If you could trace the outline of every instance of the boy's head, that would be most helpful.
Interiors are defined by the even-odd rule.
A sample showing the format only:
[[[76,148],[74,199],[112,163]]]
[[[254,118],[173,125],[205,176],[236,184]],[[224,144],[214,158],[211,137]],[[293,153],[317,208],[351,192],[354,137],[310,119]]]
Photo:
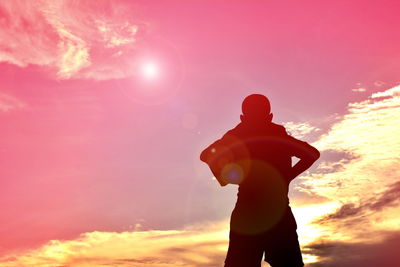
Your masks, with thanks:
[[[271,121],[272,119],[272,115],[271,110],[270,103],[267,97],[263,95],[259,94],[251,94],[245,98],[242,104],[242,111],[243,115],[241,115],[242,120],[244,119],[254,121],[259,121],[263,120]]]

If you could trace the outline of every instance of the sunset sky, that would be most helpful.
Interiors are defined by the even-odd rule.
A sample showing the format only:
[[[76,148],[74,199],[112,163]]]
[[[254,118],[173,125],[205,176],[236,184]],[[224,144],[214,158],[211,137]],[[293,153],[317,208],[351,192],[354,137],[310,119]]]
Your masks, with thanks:
[[[334,1],[164,0],[0,0],[0,266],[140,266],[222,266],[228,243],[229,217],[236,200],[237,185],[220,187],[205,164],[199,160],[200,151],[239,123],[241,101],[251,93],[263,93],[270,99],[275,122],[284,125],[292,135],[310,143],[321,151],[321,158],[290,185],[290,200],[298,225],[298,232],[306,266],[400,266],[400,97],[400,2],[396,0],[371,1],[359,0]]]

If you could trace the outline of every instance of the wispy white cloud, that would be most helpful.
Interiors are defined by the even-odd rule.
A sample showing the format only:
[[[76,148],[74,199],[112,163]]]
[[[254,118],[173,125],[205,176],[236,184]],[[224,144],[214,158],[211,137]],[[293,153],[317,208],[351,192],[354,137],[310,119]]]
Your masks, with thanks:
[[[352,91],[355,92],[365,92],[366,90],[367,89],[363,87],[359,87],[357,88],[353,88]]]
[[[349,104],[347,113],[342,120],[334,124],[329,132],[323,135],[314,145],[322,151],[321,168],[311,177],[307,178],[303,183],[311,187],[313,192],[335,200],[345,201],[358,200],[373,192],[379,191],[396,181],[400,175],[400,171],[397,167],[399,163],[400,140],[397,135],[400,131],[400,93],[400,86],[398,86],[380,93],[376,93],[364,101]],[[339,161],[327,160],[323,154],[328,151],[346,152],[353,159],[342,163],[340,169],[334,168]],[[333,172],[323,172],[328,166],[332,167]]]
[[[384,97],[388,97],[390,98],[395,97],[399,97],[400,95],[400,90],[399,86],[392,88],[388,90],[381,92],[373,93],[371,96],[372,100],[373,99]]]
[[[288,132],[292,135],[297,138],[303,138],[308,135],[312,133],[314,133],[320,131],[320,129],[306,122],[285,122],[284,125]]]
[[[10,111],[22,109],[26,107],[26,104],[21,101],[13,96],[3,93],[0,92],[0,112],[10,112]]]
[[[357,83],[355,88],[352,89],[353,92],[365,92],[366,90],[365,86],[362,85],[362,83]]]
[[[102,0],[98,1],[48,0],[29,1],[21,0],[13,1],[0,1],[0,13],[2,17],[0,21],[0,62],[6,62],[23,67],[31,64],[54,70],[56,76],[61,79],[74,78],[83,78],[104,79],[117,78],[132,74],[130,65],[135,51],[140,23],[132,9],[132,5],[128,5],[120,1]]]
[[[379,81],[375,81],[374,84],[373,82],[374,86],[379,87],[383,87],[381,86],[385,85],[385,83],[381,81],[377,80]]]
[[[321,162],[314,172],[302,178],[297,189],[308,193],[327,198],[337,208],[329,212],[321,210],[308,225],[316,228],[318,232],[324,233],[305,245],[305,251],[318,257],[318,262],[311,266],[376,266],[379,261],[394,264],[384,266],[396,266],[400,261],[396,255],[390,255],[386,252],[394,243],[399,244],[399,238],[392,239],[400,234],[400,220],[397,215],[400,211],[400,191],[398,179],[400,175],[399,164],[400,139],[398,137],[400,129],[400,86],[372,94],[367,100],[349,104],[348,111],[341,120],[335,123],[330,130],[313,144],[322,151]],[[372,254],[373,247],[378,250]]]

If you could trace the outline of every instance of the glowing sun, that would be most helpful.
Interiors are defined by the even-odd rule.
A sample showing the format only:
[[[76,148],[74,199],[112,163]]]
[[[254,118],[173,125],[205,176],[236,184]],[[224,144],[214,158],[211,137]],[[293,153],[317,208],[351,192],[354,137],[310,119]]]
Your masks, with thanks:
[[[141,67],[141,72],[144,78],[148,80],[153,80],[159,76],[159,67],[156,63],[151,61],[146,61],[148,62],[144,62]]]

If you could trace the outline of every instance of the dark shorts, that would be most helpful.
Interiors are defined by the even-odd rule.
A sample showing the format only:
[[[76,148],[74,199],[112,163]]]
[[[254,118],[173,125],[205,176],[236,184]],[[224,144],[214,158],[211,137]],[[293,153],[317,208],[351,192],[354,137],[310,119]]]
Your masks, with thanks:
[[[265,259],[272,267],[297,267],[304,266],[296,231],[296,223],[289,207],[288,210],[279,223],[266,232],[254,235],[245,235],[231,230],[228,252],[225,262],[225,267],[260,267],[263,255],[265,254]]]

